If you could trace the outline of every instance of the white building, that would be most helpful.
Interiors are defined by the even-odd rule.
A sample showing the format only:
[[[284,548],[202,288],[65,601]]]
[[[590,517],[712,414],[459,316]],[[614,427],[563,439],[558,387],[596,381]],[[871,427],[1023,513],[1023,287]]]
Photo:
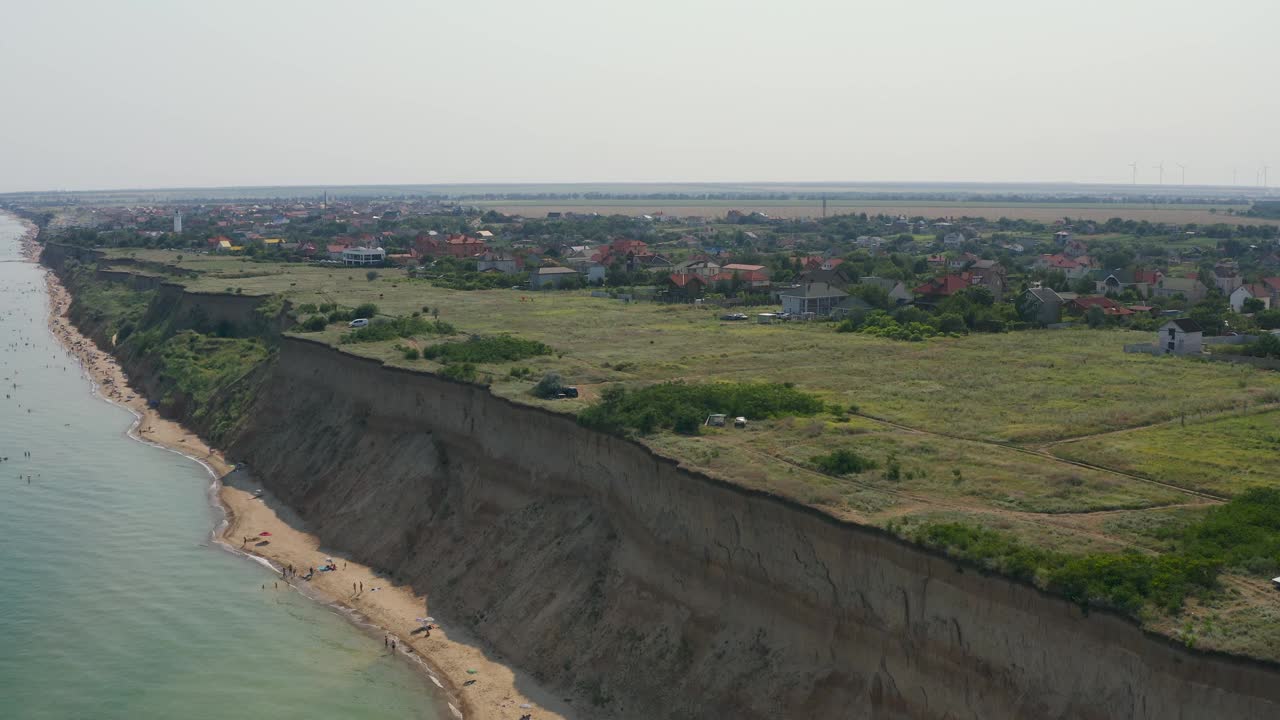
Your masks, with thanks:
[[[545,286],[558,287],[571,279],[576,279],[580,274],[572,268],[557,266],[537,268],[530,273],[529,281],[531,289],[539,289]]]
[[[183,223],[182,225],[183,217],[181,211],[177,210],[174,214],[173,219],[173,233],[183,233]]]
[[[1184,355],[1201,353],[1203,340],[1202,329],[1195,321],[1188,318],[1181,318],[1171,320],[1160,327],[1158,331],[1155,345],[1157,354],[1173,354]]]
[[[386,256],[385,250],[380,247],[375,248],[353,247],[342,249],[341,256],[342,261],[347,265],[377,265],[385,262]]]
[[[1249,299],[1256,299],[1261,301],[1264,309],[1269,309],[1271,305],[1271,294],[1265,285],[1255,284],[1243,284],[1233,290],[1229,296],[1230,308],[1237,313],[1242,313],[1244,302]]]

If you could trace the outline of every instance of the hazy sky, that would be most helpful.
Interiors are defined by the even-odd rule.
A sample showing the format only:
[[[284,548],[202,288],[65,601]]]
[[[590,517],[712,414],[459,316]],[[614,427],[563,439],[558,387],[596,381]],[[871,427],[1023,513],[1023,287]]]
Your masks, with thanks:
[[[1186,163],[1188,183],[1228,184],[1235,165],[1242,184],[1253,184],[1261,162],[1273,163],[1272,184],[1280,184],[1280,0],[669,0],[396,0],[0,0],[0,191],[220,185],[413,183],[507,181],[988,180],[1129,181],[1131,160],[1139,160],[1139,182],[1156,182],[1154,164],[1164,160],[1167,184],[1182,179],[1175,163]]]

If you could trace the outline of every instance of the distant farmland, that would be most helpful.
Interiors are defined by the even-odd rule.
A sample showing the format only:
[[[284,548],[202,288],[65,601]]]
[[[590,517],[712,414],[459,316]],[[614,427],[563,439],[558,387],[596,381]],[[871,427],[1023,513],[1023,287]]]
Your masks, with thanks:
[[[1242,205],[1174,205],[1034,202],[1020,203],[998,202],[892,201],[828,200],[827,214],[870,213],[921,215],[927,217],[965,216],[995,219],[1001,217],[1049,222],[1068,217],[1102,222],[1113,217],[1154,222],[1211,224],[1216,223],[1280,224],[1280,220],[1248,217],[1227,214],[1228,209],[1242,212],[1248,208]],[[821,203],[808,200],[708,200],[692,198],[675,200],[614,199],[576,200],[559,203],[542,200],[491,200],[466,202],[483,208],[538,218],[549,212],[565,212],[637,215],[658,212],[683,216],[717,217],[732,209],[761,212],[774,217],[816,217],[821,215]]]

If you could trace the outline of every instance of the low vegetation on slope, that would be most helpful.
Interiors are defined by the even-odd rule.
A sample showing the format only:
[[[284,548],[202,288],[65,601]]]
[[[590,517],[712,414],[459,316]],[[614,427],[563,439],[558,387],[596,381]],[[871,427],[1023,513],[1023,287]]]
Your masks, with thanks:
[[[378,342],[431,334],[438,335],[449,335],[455,332],[454,326],[437,319],[433,321],[417,315],[384,320],[378,319],[366,326],[343,335],[340,342],[344,344]]]
[[[491,337],[473,336],[464,342],[444,343],[429,346],[422,351],[423,357],[446,364],[455,363],[496,363],[517,361],[539,356],[550,355],[553,351],[551,347],[541,342],[523,339],[509,335],[500,335]]]
[[[823,404],[817,397],[799,390],[789,384],[769,383],[696,383],[668,382],[633,390],[614,385],[602,392],[600,401],[579,414],[578,419],[584,426],[615,433],[630,430],[645,434],[661,429],[670,429],[683,434],[696,434],[708,416],[714,413],[760,419],[791,415],[804,416],[816,414],[824,408]]]
[[[1002,532],[963,523],[926,524],[908,532],[908,538],[1000,572],[1037,583],[1084,606],[1110,607],[1135,615],[1149,605],[1168,613],[1179,612],[1188,596],[1207,596],[1219,589],[1218,578],[1225,569],[1270,576],[1280,573],[1280,488],[1255,488],[1208,512],[1202,520],[1164,530],[1172,549],[1156,556],[1137,552],[1069,554],[1032,547]]]

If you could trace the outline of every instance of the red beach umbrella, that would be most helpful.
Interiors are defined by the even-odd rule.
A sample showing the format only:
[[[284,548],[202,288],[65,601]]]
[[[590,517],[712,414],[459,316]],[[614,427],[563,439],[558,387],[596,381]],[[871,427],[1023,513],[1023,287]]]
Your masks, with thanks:
[[[264,531],[264,532],[259,533],[260,538],[261,537],[265,537],[273,535],[269,532]]]

